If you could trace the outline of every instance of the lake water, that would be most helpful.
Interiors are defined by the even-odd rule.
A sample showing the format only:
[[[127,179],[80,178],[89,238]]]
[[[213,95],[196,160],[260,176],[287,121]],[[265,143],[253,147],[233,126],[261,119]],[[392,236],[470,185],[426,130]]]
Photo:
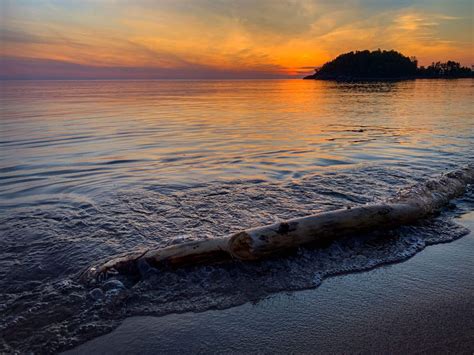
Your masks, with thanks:
[[[327,276],[341,272],[356,271],[409,257],[427,245],[457,238],[465,232],[449,218],[472,208],[472,190],[456,203],[457,208],[419,226],[400,228],[381,241],[365,236],[341,241],[324,250],[303,250],[296,256],[249,265],[211,266],[154,274],[127,286],[126,292],[95,301],[87,294],[90,290],[78,283],[75,275],[89,264],[127,251],[225,235],[245,228],[321,211],[384,200],[395,195],[398,189],[474,161],[474,79],[454,80],[420,80],[385,83],[341,83],[297,80],[241,81],[0,81],[0,288],[0,313],[3,350],[47,349],[55,352],[112,329],[122,317],[139,314],[161,314],[226,307],[263,298],[274,292],[315,287]]]

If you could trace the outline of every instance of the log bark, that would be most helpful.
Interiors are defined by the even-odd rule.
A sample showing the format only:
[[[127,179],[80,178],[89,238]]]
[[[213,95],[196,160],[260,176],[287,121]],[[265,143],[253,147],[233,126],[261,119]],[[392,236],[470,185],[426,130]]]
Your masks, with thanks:
[[[444,175],[437,179],[415,186],[401,192],[398,197],[385,203],[361,206],[320,213],[269,225],[245,230],[230,236],[186,243],[158,249],[141,251],[124,255],[90,268],[81,273],[80,277],[84,283],[104,279],[109,273],[138,274],[140,261],[157,268],[174,267],[204,263],[212,263],[234,259],[245,261],[257,260],[310,243],[331,241],[345,235],[381,228],[389,228],[412,223],[435,213],[452,199],[462,194],[467,185],[474,183],[474,167],[470,166]]]

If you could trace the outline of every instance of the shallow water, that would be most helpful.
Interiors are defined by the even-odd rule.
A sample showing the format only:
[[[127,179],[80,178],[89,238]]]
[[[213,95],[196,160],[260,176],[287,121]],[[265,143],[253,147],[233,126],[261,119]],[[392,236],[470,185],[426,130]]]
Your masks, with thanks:
[[[313,354],[355,354],[473,353],[474,344],[474,260],[471,252],[474,248],[474,236],[472,232],[459,240],[427,249],[405,262],[375,269],[364,273],[348,274],[326,280],[318,289],[287,293],[277,293],[256,303],[249,303],[224,310],[213,310],[197,313],[171,314],[159,317],[129,317],[112,333],[92,340],[67,353],[68,355],[97,353],[106,354],[116,354],[118,349],[126,354],[146,354],[159,352],[165,354],[199,354],[212,352],[218,354],[228,353],[253,354],[262,349],[269,354]],[[469,212],[456,221],[474,230],[474,212]]]
[[[172,244],[188,240],[217,237],[245,228],[320,211],[384,200],[395,195],[398,189],[474,161],[473,80],[421,80],[392,83],[347,84],[311,81],[60,81],[1,82],[0,193],[0,298],[1,329],[4,349],[57,351],[113,328],[124,316],[222,308],[262,298],[277,291],[316,287],[324,277],[343,272],[363,270],[384,263],[403,260],[429,245],[458,238],[466,231],[449,221],[451,216],[473,208],[471,189],[454,209],[422,224],[376,235],[353,236],[320,250],[302,249],[295,255],[259,263],[192,268],[174,272],[144,271],[143,279],[135,285],[125,282],[126,290],[110,290],[106,297],[95,302],[84,287],[76,282],[74,275],[92,262],[137,248]]]

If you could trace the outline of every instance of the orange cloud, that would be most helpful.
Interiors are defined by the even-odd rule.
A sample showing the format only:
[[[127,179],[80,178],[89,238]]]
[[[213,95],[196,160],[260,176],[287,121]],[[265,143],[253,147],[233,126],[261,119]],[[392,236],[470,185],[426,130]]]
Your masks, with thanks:
[[[276,2],[272,0],[228,2],[217,2],[209,0],[197,0],[190,2],[164,0],[157,2],[144,0],[135,2],[122,0],[91,1],[72,1],[63,3],[45,1],[42,7],[36,2],[7,2],[6,11],[8,15],[0,28],[2,36],[0,56],[62,61],[86,66],[109,67],[177,69],[192,68],[213,68],[218,71],[243,72],[258,72],[277,75],[301,75],[303,67],[319,66],[342,52],[359,49],[396,49],[407,55],[415,55],[425,64],[435,60],[455,59],[469,65],[474,60],[472,31],[468,29],[471,19],[463,17],[462,8],[453,10],[447,5],[444,13],[437,9],[374,4],[364,5],[360,1],[335,2],[301,0]]]

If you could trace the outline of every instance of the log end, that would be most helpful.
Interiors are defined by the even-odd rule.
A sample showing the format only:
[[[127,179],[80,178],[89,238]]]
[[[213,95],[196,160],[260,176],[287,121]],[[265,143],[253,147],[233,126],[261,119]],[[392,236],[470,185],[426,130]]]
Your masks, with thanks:
[[[139,274],[137,262],[147,251],[144,251],[139,251],[119,256],[103,263],[96,264],[85,269],[79,273],[78,277],[81,282],[85,284],[92,284],[106,280],[110,277],[118,274],[131,275]]]
[[[229,252],[233,258],[240,260],[255,260],[259,258],[252,254],[252,238],[247,232],[243,231],[233,235],[230,239],[228,243],[228,248]]]

